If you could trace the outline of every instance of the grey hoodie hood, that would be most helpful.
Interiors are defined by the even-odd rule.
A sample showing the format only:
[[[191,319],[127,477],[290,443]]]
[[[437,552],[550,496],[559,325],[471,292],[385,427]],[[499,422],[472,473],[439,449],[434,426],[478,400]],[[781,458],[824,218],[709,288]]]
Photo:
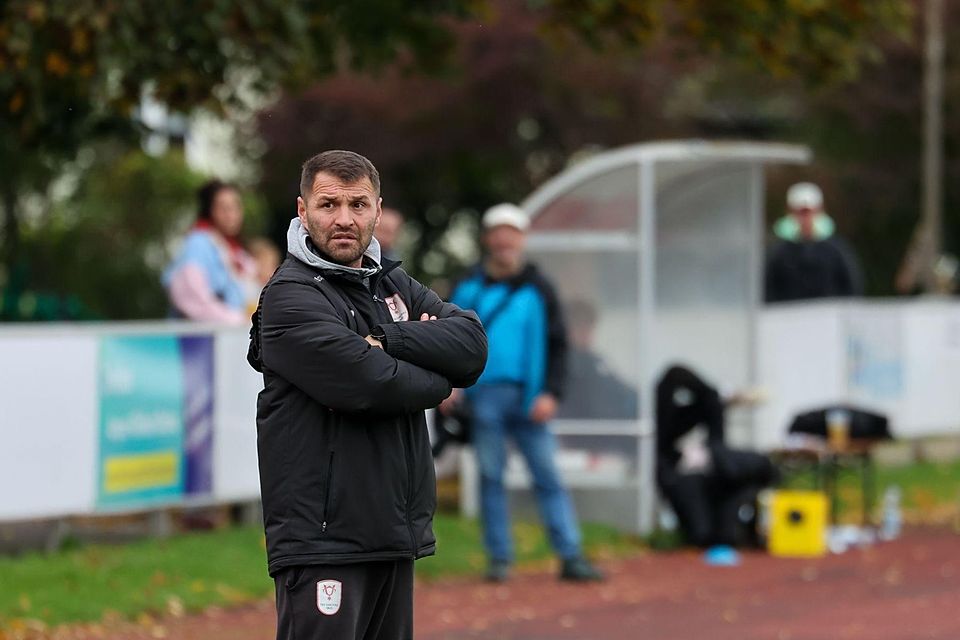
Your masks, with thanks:
[[[373,236],[364,254],[375,263],[376,267],[362,267],[358,268],[350,267],[331,262],[323,258],[313,251],[308,244],[309,236],[307,231],[303,226],[299,218],[295,217],[291,221],[287,235],[288,252],[305,264],[320,269],[337,271],[344,274],[360,278],[367,278],[381,271],[381,249],[378,240]]]

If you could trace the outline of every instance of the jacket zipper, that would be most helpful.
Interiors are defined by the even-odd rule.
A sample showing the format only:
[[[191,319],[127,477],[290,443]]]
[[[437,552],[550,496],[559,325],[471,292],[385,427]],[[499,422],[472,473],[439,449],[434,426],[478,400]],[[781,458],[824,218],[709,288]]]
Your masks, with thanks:
[[[404,516],[411,542],[411,555],[414,560],[417,556],[418,547],[410,515],[410,510],[414,489],[412,450],[412,442],[407,442],[405,447],[404,456],[407,472],[408,487],[404,507]],[[371,279],[369,289],[375,303],[381,303],[385,301],[377,295],[377,289],[388,272],[381,272],[376,276],[376,280]],[[374,311],[375,316],[383,317],[385,309],[377,305]],[[392,322],[392,316],[389,320],[384,317],[383,322]]]
[[[327,517],[332,479],[334,456],[334,451],[330,451],[324,497],[322,516],[321,533],[325,533],[327,529]]]
[[[415,537],[410,515],[410,508],[414,491],[413,482],[414,482],[411,446],[407,446],[405,453],[408,481],[408,489],[405,504],[405,518],[411,542],[412,556],[416,560],[418,549],[417,541]]]
[[[418,547],[411,519],[410,511],[414,490],[413,458],[412,447],[412,441],[409,440],[404,443],[404,459],[407,472],[407,492],[405,497],[404,512],[404,516],[411,542],[411,556],[416,560]],[[375,312],[378,316],[384,317],[385,313],[385,307],[378,306]],[[384,302],[377,294],[374,288],[373,293],[373,299],[377,302]],[[383,322],[393,322],[391,317],[388,321],[385,317]],[[403,433],[410,433],[409,428]],[[401,442],[404,437],[401,433]]]

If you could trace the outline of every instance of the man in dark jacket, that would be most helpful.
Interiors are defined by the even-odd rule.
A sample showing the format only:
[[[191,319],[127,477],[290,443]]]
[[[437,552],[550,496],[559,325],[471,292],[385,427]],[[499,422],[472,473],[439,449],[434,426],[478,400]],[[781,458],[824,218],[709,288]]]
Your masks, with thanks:
[[[589,420],[636,419],[638,409],[637,390],[619,378],[594,349],[594,336],[597,319],[597,313],[593,305],[583,300],[575,300],[566,305],[566,315],[570,347],[567,356],[567,390],[560,405],[557,417],[563,419],[585,419]],[[590,442],[597,449],[604,448],[602,440]],[[605,438],[618,448],[622,444],[615,439]]]
[[[506,581],[513,556],[506,491],[503,483],[508,440],[512,440],[523,456],[532,475],[534,493],[553,548],[562,561],[560,577],[567,580],[597,580],[603,576],[582,556],[580,532],[572,502],[562,482],[554,459],[556,444],[547,424],[556,414],[564,380],[567,346],[564,326],[554,289],[524,255],[526,232],[529,223],[526,214],[514,205],[505,203],[491,208],[483,216],[485,260],[456,288],[450,298],[465,308],[477,309],[490,338],[490,360],[478,384],[467,393],[473,415],[472,442],[475,448],[480,474],[480,497],[484,542],[489,560],[486,578],[492,581]],[[457,394],[444,402],[440,411],[450,412],[461,398]]]
[[[424,412],[449,396],[452,388],[473,385],[486,362],[486,336],[475,314],[448,304],[381,255],[373,233],[381,212],[379,175],[367,158],[348,151],[327,151],[308,160],[303,167],[297,218],[290,222],[287,259],[265,287],[253,323],[249,360],[264,375],[264,388],[258,399],[258,453],[269,571],[276,584],[279,638],[412,638],[413,560],[434,553],[435,478]]]
[[[823,211],[823,197],[820,188],[811,183],[798,183],[789,188],[787,196],[788,214],[775,223],[774,233],[780,239],[770,247],[765,270],[765,300],[769,303],[819,298],[847,297],[863,295],[863,286],[861,272],[857,259],[849,245],[835,234],[834,221]]]

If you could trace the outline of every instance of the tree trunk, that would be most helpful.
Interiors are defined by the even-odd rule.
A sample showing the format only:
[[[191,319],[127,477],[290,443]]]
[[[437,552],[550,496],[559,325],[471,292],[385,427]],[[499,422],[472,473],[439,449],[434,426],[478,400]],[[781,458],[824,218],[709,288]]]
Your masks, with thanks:
[[[942,180],[944,144],[943,137],[943,102],[945,49],[944,28],[944,0],[926,0],[925,17],[924,121],[922,179],[922,220],[926,232],[929,251],[921,270],[925,291],[934,292],[939,287],[934,267],[942,252],[942,227],[943,191]]]
[[[17,206],[18,201],[16,188],[12,180],[3,185],[0,204],[3,213],[2,226],[2,256],[0,256],[0,267],[5,271],[8,282],[13,277],[19,251],[20,238],[19,220]]]

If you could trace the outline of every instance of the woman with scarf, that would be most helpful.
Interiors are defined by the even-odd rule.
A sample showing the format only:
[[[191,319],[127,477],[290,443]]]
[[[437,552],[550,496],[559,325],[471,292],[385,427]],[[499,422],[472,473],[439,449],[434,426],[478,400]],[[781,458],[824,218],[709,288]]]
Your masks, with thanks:
[[[234,185],[217,180],[211,180],[201,187],[198,193],[199,206],[198,219],[188,234],[179,253],[163,274],[163,281],[171,303],[171,314],[175,317],[201,321],[242,324],[248,321],[248,309],[255,304],[259,290],[256,264],[239,239],[243,221],[243,210],[239,192]]]

